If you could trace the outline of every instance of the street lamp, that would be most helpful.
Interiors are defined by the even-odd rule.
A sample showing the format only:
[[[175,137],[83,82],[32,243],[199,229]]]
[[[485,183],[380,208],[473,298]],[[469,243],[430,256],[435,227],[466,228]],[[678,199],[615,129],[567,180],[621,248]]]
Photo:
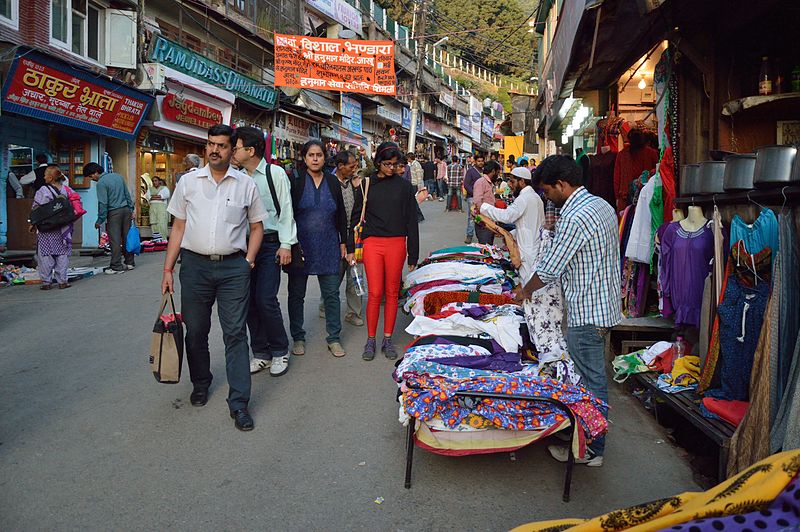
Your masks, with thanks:
[[[449,36],[446,36],[444,37],[433,44],[433,48],[434,48],[443,44],[448,41],[449,41]]]

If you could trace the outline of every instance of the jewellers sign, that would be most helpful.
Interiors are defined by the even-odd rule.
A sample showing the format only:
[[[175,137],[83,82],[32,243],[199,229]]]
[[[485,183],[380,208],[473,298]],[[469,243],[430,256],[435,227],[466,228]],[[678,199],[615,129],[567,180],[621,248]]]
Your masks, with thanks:
[[[151,46],[149,60],[153,62],[157,62],[220,88],[231,92],[243,99],[265,108],[271,109],[275,107],[277,100],[277,92],[263,82],[248,77],[164,38],[158,34]]]
[[[165,96],[162,102],[162,114],[167,119],[203,129],[208,129],[214,125],[223,123],[223,115],[221,111],[205,104],[186,98],[180,98],[171,92]]]

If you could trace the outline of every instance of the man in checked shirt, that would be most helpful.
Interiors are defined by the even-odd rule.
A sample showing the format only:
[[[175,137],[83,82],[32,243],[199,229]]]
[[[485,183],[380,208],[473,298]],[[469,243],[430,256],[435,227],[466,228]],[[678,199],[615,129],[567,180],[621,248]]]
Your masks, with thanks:
[[[555,229],[555,237],[551,247],[537,267],[533,276],[517,297],[522,301],[545,285],[561,279],[565,295],[568,320],[566,339],[569,353],[587,388],[603,401],[608,402],[605,343],[609,330],[621,321],[621,299],[618,226],[614,210],[606,201],[589,193],[582,185],[582,171],[570,156],[557,155],[546,158],[536,170],[535,181],[540,181],[546,197],[560,209],[560,216]],[[605,437],[592,440],[585,457],[576,459],[576,463],[597,467],[602,465]],[[555,459],[565,462],[568,454],[567,447],[549,445],[549,451]]]

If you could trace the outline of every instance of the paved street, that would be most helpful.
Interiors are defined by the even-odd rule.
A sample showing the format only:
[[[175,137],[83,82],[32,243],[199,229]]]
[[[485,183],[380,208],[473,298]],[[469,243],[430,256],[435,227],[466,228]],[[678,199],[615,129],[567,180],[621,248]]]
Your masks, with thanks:
[[[212,329],[212,394],[207,407],[195,408],[188,403],[191,386],[187,369],[180,385],[157,385],[149,371],[147,360],[151,328],[157,310],[163,253],[139,256],[137,269],[122,276],[100,276],[75,283],[72,289],[43,292],[31,286],[0,290],[0,320],[3,336],[0,352],[0,521],[1,530],[246,530],[501,530],[533,520],[572,516],[591,516],[619,507],[697,489],[683,452],[667,443],[664,433],[638,403],[614,387],[612,419],[605,464],[602,468],[575,467],[572,503],[561,503],[563,466],[551,460],[542,442],[517,453],[458,458],[441,457],[416,450],[412,489],[403,489],[405,431],[399,424],[391,362],[380,355],[369,364],[359,358],[366,331],[344,324],[343,343],[349,356],[335,360],[324,348],[324,322],[317,318],[318,288],[312,278],[306,308],[308,354],[292,359],[289,374],[275,379],[264,373],[254,376],[251,408],[257,428],[248,434],[237,431],[227,414],[223,346],[217,322]],[[443,213],[443,203],[428,202],[422,206],[427,220],[421,227],[424,256],[431,250],[463,241],[463,215]],[[397,343],[405,345],[410,337],[398,332]],[[398,331],[410,320],[401,314]],[[285,311],[286,282],[280,294]]]

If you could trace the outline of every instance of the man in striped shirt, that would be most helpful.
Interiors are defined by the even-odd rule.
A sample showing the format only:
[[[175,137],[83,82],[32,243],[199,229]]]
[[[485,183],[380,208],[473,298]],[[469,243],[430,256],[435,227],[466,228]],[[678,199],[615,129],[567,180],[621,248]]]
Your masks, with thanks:
[[[605,338],[611,328],[621,321],[620,253],[617,220],[613,208],[601,198],[591,195],[582,185],[582,171],[570,156],[550,156],[536,170],[536,179],[541,181],[545,194],[561,211],[553,244],[536,269],[534,276],[525,286],[519,298],[525,298],[545,285],[561,279],[564,289],[568,319],[566,337],[569,353],[587,388],[604,401],[608,400],[606,369]],[[587,456],[575,461],[590,466],[602,466],[605,438],[598,438],[590,444]],[[567,461],[566,447],[550,446],[549,450],[556,460]]]

